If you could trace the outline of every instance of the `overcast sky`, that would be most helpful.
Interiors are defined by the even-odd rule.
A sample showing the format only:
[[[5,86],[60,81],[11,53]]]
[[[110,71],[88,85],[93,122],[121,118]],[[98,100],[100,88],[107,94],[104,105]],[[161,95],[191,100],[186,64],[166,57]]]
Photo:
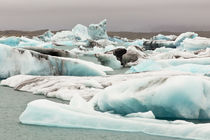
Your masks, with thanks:
[[[16,29],[21,30],[26,30],[49,29],[53,30],[70,29],[79,23],[86,25],[92,23],[96,23],[106,18],[108,22],[108,30],[113,31],[134,31],[139,32],[162,31],[169,31],[210,30],[210,0],[0,0],[0,30]]]

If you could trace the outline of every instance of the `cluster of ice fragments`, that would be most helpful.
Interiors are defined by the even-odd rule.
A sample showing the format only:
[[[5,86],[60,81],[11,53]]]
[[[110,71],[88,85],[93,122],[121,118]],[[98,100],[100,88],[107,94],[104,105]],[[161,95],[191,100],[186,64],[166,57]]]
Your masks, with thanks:
[[[2,66],[0,69],[0,79],[6,79],[1,81],[1,85],[13,87],[14,89],[57,98],[70,101],[69,105],[60,104],[46,100],[37,100],[29,103],[26,109],[19,118],[21,123],[28,124],[51,126],[100,129],[111,130],[135,132],[144,132],[150,134],[174,137],[198,139],[208,139],[210,136],[210,127],[209,123],[203,124],[195,124],[184,120],[210,120],[210,38],[199,37],[197,33],[191,32],[183,33],[178,36],[174,35],[164,35],[160,34],[149,39],[141,39],[131,40],[124,38],[108,36],[106,29],[106,19],[98,24],[92,24],[87,27],[80,24],[76,25],[71,31],[64,31],[53,33],[48,31],[42,35],[31,38],[23,37],[4,37],[0,38],[0,63]],[[118,73],[114,75],[106,75],[111,71]],[[176,120],[170,122],[168,119]],[[63,46],[67,50],[62,50]]]

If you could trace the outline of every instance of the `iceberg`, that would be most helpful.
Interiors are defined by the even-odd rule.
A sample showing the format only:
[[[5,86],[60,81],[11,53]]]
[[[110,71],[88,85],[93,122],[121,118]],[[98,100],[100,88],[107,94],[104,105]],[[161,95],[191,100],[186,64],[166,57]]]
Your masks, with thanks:
[[[136,66],[132,66],[128,72],[126,73],[132,73],[148,71],[152,71],[167,70],[188,72],[201,74],[205,74],[209,72],[210,70],[210,58],[206,57],[207,58],[201,58],[183,59],[176,59],[160,60],[156,60],[156,61],[151,59],[147,60],[145,60],[141,62],[137,65]]]
[[[161,48],[159,48],[155,50],[154,50],[148,58],[154,60],[169,59],[189,59],[194,58],[207,57],[207,55],[206,54],[202,56],[201,55],[197,55],[193,52],[191,52],[185,51],[185,52],[178,49]]]
[[[1,38],[0,39],[0,44],[2,44],[14,47],[15,47],[16,45],[17,47],[20,42],[20,38],[18,37],[3,37]]]
[[[192,32],[185,32],[187,33],[183,33],[178,36],[175,41],[175,45],[178,46],[180,46],[182,42],[186,39],[193,39],[199,36],[197,35],[199,34]]]
[[[102,65],[111,67],[111,68],[115,69],[119,69],[123,66],[121,66],[121,62],[118,60],[117,59],[113,54],[105,53],[106,54],[100,53],[99,53],[95,55],[98,60]]]
[[[140,39],[136,40],[132,42],[127,42],[123,44],[126,46],[143,46],[143,44],[145,40],[143,39]]]
[[[22,49],[16,48],[12,48],[8,46],[0,46],[0,62],[3,66],[5,66],[0,69],[0,78],[7,78],[14,75],[21,74],[42,75],[70,75],[85,76],[89,76],[106,75],[104,71],[112,71],[112,69],[111,68],[100,65],[94,64],[94,63],[81,60],[72,58],[68,58],[58,57],[47,55],[41,54],[37,52]]]
[[[57,46],[63,46],[74,47],[75,46],[76,48],[76,45],[74,41],[57,41],[53,43]]]
[[[181,45],[182,42],[186,39],[193,39],[197,37],[199,35],[193,32],[185,32],[187,33],[183,33],[178,36],[175,40],[160,39],[156,39],[156,37],[155,37],[150,40],[145,40],[143,43],[144,48],[147,50],[156,50],[154,49],[162,47],[171,48],[175,48]]]
[[[157,72],[149,72],[134,74],[127,74],[100,76],[90,76],[86,77],[70,76],[46,76],[24,75],[16,75],[8,78],[4,80],[2,80],[0,85],[8,86],[13,88],[17,90],[23,91],[30,92],[34,94],[40,94],[44,95],[48,97],[53,97],[58,98],[64,100],[69,100],[69,102],[74,95],[79,95],[86,100],[89,100],[104,89],[108,87],[119,83],[125,81],[133,79],[133,80],[139,78],[157,75],[178,75],[182,72],[173,72],[167,71],[159,72],[161,71]]]
[[[95,40],[104,39],[108,39],[108,37],[106,29],[106,24],[107,22],[105,18],[103,21],[102,21],[98,24],[90,24],[88,28],[88,33],[91,38],[91,39]]]
[[[113,86],[111,86],[102,91],[101,93],[94,97],[95,107],[98,110],[105,112],[112,112],[116,114],[126,115],[131,113],[144,112],[152,111],[156,118],[167,119],[210,119],[210,106],[209,102],[210,92],[210,78],[200,76],[183,74],[184,75],[162,76],[158,75],[149,77],[143,77],[138,79],[125,81]]]
[[[167,35],[159,34],[156,36],[152,37],[152,40],[164,40],[169,41],[173,41],[178,37],[175,35]]]
[[[126,53],[122,55],[122,59],[121,63],[125,66],[128,66],[130,62],[131,63],[133,63],[137,62],[141,57],[141,59],[146,58],[147,55],[143,52],[137,47],[133,46],[129,46],[131,47],[128,47]]]
[[[71,32],[73,31],[60,31],[62,32],[58,32],[52,37],[52,41],[70,41],[68,40],[74,41],[75,39],[75,37],[73,33]]]
[[[197,37],[193,39],[185,39],[180,45],[180,47],[186,50],[190,50],[192,51],[199,50],[203,49],[210,48],[210,40],[209,38]]]
[[[52,56],[63,57],[76,58],[76,55],[75,54],[70,52],[71,51],[62,50],[53,48],[49,48],[35,47],[23,47],[23,49],[29,50],[41,53],[42,54],[50,55]]]
[[[26,47],[24,46],[30,47],[28,46],[32,47],[31,46],[35,47],[37,46],[45,48],[52,48],[53,44],[52,46],[52,43],[48,42],[43,42],[39,40],[38,42],[38,40],[30,39],[26,37],[6,37],[8,38],[2,37],[4,38],[0,38],[0,44],[8,45],[8,46],[21,48],[22,47]]]
[[[84,41],[85,40],[91,39],[91,38],[88,33],[88,28],[86,26],[80,24],[76,25],[72,30],[72,32],[77,38],[81,38],[79,39]]]
[[[17,75],[13,76],[1,81],[1,85],[8,86],[13,88],[17,90],[30,92],[34,94],[40,94],[44,95],[48,97],[53,97],[58,98],[64,100],[71,100],[71,98],[75,95],[79,95],[86,100],[89,100],[105,88],[116,84],[120,82],[125,81],[131,79],[135,79],[138,77],[142,77],[141,74],[128,74],[124,75],[119,75],[105,76],[107,77],[101,76],[90,76],[86,77],[66,76],[45,76],[23,75]]]
[[[45,42],[51,41],[51,39],[54,35],[54,33],[53,33],[49,30],[47,31],[42,35],[38,36],[39,39]]]
[[[210,124],[196,124],[184,121],[172,121],[158,120],[147,118],[148,116],[147,114],[145,119],[144,116],[146,115],[140,115],[142,116],[131,114],[126,117],[124,117],[107,113],[103,113],[99,112],[93,110],[90,104],[75,96],[70,103],[70,105],[61,104],[46,100],[42,99],[33,101],[28,104],[26,110],[20,115],[19,119],[21,123],[26,124],[40,125],[49,126],[63,127],[76,128],[101,129],[106,130],[123,131],[132,132],[143,132],[147,134],[180,138],[199,139],[207,139],[210,137],[209,133],[210,129]]]

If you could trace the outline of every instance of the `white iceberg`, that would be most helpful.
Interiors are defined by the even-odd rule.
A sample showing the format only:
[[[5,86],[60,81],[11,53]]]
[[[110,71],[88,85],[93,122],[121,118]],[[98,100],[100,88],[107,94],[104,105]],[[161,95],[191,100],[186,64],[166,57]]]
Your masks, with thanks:
[[[3,37],[1,38],[0,39],[0,44],[2,44],[14,47],[19,45],[20,41],[20,38],[18,37]]]
[[[141,72],[148,71],[152,71],[167,70],[188,72],[202,74],[208,73],[210,70],[210,58],[208,57],[204,58],[200,58],[182,59],[176,59],[156,60],[148,59],[150,60],[145,60],[141,62],[137,65],[136,66],[132,66],[128,72],[129,73]]]
[[[170,48],[174,48],[179,47],[184,40],[189,38],[192,39],[196,38],[199,35],[193,32],[185,32],[187,33],[183,33],[178,36],[175,40],[172,40],[168,39],[170,40],[161,39],[161,40],[153,38],[156,40],[151,39],[153,40],[144,40],[143,45],[146,50],[155,50],[157,48],[163,47]]]
[[[122,68],[121,62],[118,60],[117,60],[116,56],[115,56],[111,53],[112,54],[106,53],[98,53],[95,55],[98,60],[102,65],[107,66],[108,66],[114,69],[118,69]]]
[[[105,18],[103,21],[102,21],[98,24],[90,24],[88,28],[88,33],[91,38],[91,39],[95,40],[104,39],[108,39],[108,37],[106,29],[106,22],[107,22]]]
[[[120,82],[125,81],[131,79],[135,79],[139,77],[142,77],[142,74],[127,74],[125,75],[121,75],[105,76],[107,77],[101,76],[93,76],[95,77],[90,76],[86,77],[64,76],[43,76],[21,75],[16,75],[1,81],[1,85],[12,87],[17,90],[25,91],[30,92],[34,94],[40,94],[44,95],[48,97],[53,97],[58,98],[64,100],[71,100],[71,98],[75,95],[79,95],[86,100],[89,100],[105,88],[116,84]]]
[[[88,33],[88,28],[86,26],[80,24],[76,25],[72,30],[72,33],[81,40],[86,40],[91,39],[91,38]]]
[[[210,119],[210,80],[208,77],[183,74],[184,75],[172,75],[170,76],[166,74],[166,76],[160,75],[139,78],[134,80],[129,80],[107,88],[101,92],[101,93],[94,97],[95,107],[98,110],[105,112],[109,111],[117,114],[126,115],[131,113],[152,111],[156,118],[160,118],[183,119]]]
[[[77,59],[69,58],[64,58],[46,55],[42,54],[32,51],[21,49],[16,48],[12,48],[8,46],[2,46],[1,44],[0,49],[0,62],[3,66],[0,70],[0,78],[6,78],[15,75],[21,74],[42,75],[70,75],[85,76],[89,76],[106,75],[104,71],[111,71],[112,69],[108,67],[106,67],[89,62]]]
[[[30,39],[26,37],[3,37],[1,38],[0,39],[0,44],[8,45],[8,46],[21,48],[22,47],[33,47],[31,46],[36,47],[50,48],[54,47],[53,46],[51,42],[44,42],[39,40],[31,39]]]
[[[70,41],[68,40],[74,41],[75,39],[75,37],[73,33],[71,32],[73,31],[60,31],[62,32],[58,32],[52,37],[52,41]]]
[[[139,40],[135,40],[131,42],[127,42],[123,44],[126,46],[143,46],[143,44],[145,40],[143,39],[137,39]]]
[[[73,99],[72,103],[69,105],[61,104],[46,100],[39,100],[33,101],[28,104],[26,109],[19,118],[20,122],[24,124],[28,124],[50,126],[62,127],[77,128],[99,129],[108,130],[123,131],[134,132],[143,132],[147,134],[180,138],[199,139],[208,139],[210,136],[209,132],[210,130],[210,124],[194,124],[189,122],[181,121],[171,121],[159,120],[144,118],[131,114],[130,116],[124,117],[107,113],[102,113],[94,111],[90,104],[77,97]]]
[[[42,35],[38,36],[39,39],[45,42],[51,41],[51,39],[54,35],[54,33],[53,33],[49,30],[47,31]]]
[[[193,51],[195,50],[199,50],[203,49],[210,48],[210,40],[209,38],[197,37],[193,39],[186,39],[181,43],[180,47],[184,49]]]
[[[182,45],[181,44],[184,40],[190,38],[188,39],[193,39],[199,36],[197,35],[199,34],[192,32],[185,32],[187,33],[183,33],[178,36],[175,41],[175,45],[178,46]]]
[[[176,39],[178,37],[175,35],[167,35],[159,34],[157,35],[152,37],[152,40],[161,40],[172,41]]]

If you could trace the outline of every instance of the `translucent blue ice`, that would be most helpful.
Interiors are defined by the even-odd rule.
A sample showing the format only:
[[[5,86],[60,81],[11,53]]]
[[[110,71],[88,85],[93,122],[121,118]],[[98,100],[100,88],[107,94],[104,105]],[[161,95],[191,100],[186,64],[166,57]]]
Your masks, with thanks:
[[[156,71],[163,70],[178,71],[195,73],[200,74],[205,74],[209,72],[210,70],[210,58],[200,58],[195,59],[179,59],[159,61],[157,60],[146,60],[142,62],[141,62],[137,65],[136,66],[132,66],[127,73],[132,73],[148,71]]]
[[[139,40],[141,39],[137,40],[136,40],[132,42],[127,42],[123,45],[128,46],[143,46],[143,44],[144,40]]]
[[[96,99],[96,108],[101,111],[105,112],[109,111],[114,113],[124,115],[137,112],[143,112],[152,111],[156,118],[172,118],[179,119],[177,118],[186,119],[210,119],[210,79],[201,76],[185,75],[181,75],[167,76],[167,72],[164,76],[155,75],[148,77],[143,77],[136,80],[130,80],[107,88],[99,94]]]
[[[4,38],[0,38],[0,44],[3,44],[14,47],[14,46],[18,46],[18,45],[20,42],[20,38],[18,37],[7,37],[9,38],[2,37]]]
[[[103,21],[102,21],[98,24],[90,24],[88,28],[88,33],[91,38],[91,39],[95,40],[104,39],[108,39],[108,37],[106,27],[106,22],[107,22],[105,18]]]

